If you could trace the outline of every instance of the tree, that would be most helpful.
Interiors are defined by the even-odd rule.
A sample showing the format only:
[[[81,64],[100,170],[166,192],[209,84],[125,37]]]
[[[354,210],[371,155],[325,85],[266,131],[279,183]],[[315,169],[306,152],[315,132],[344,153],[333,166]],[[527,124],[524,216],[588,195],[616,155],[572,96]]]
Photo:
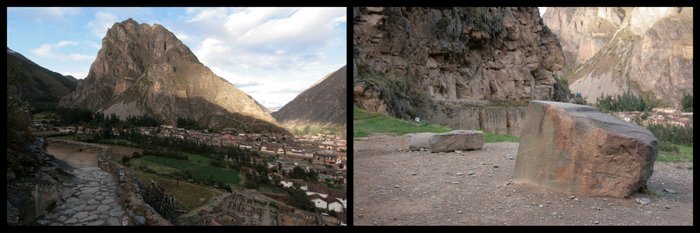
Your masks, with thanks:
[[[305,191],[300,189],[298,186],[294,186],[291,188],[285,190],[290,194],[290,195],[292,199],[294,202],[295,206],[303,210],[311,211],[315,211],[315,209],[316,209],[314,205],[308,198]]]
[[[307,175],[305,179],[307,181],[317,181],[318,179],[318,177],[319,173],[312,169],[307,173]]]
[[[596,107],[598,107],[601,111],[606,112],[631,111],[647,111],[654,107],[650,104],[645,101],[643,97],[635,95],[627,91],[621,95],[615,96],[602,96],[597,99]]]
[[[198,125],[196,121],[194,119],[186,118],[178,118],[176,124],[177,122],[177,127],[181,128],[190,129],[201,129]]]
[[[682,99],[682,103],[683,111],[686,112],[692,112],[693,110],[693,96],[691,95],[685,94]]]
[[[305,171],[300,167],[299,166],[295,166],[289,174],[289,177],[293,179],[307,179],[307,175]]]

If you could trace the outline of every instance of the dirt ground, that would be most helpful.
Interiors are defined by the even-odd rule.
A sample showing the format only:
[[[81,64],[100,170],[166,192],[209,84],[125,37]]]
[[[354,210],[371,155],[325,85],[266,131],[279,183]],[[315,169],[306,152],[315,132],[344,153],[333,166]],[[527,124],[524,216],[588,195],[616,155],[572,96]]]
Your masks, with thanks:
[[[92,143],[95,144],[105,146],[112,148],[113,151],[112,156],[112,160],[116,161],[120,161],[123,157],[131,157],[135,151],[136,152],[142,153],[143,149],[132,147],[117,145],[98,143]]]
[[[80,151],[78,147],[64,146],[57,145],[50,143],[47,149],[48,153],[55,156],[56,158],[64,161],[75,168],[90,167],[97,167],[97,151],[88,149]]]
[[[354,140],[354,225],[693,225],[693,171],[688,169],[691,163],[677,164],[656,162],[654,172],[648,183],[651,193],[635,193],[627,198],[595,197],[582,197],[511,182],[518,147],[518,143],[487,143],[482,150],[450,153],[408,152],[400,150],[400,137],[386,136],[374,136]],[[644,207],[636,198],[647,198],[652,201]]]

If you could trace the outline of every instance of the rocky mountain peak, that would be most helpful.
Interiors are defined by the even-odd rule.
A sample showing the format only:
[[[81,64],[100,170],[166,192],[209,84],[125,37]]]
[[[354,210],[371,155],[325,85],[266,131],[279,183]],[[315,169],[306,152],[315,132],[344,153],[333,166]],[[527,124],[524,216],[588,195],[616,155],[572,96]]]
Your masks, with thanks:
[[[75,92],[61,99],[60,105],[67,107],[77,107],[90,109],[116,115],[123,119],[131,116],[154,115],[172,124],[179,118],[195,118],[200,124],[212,127],[238,127],[252,130],[258,128],[277,129],[276,122],[256,101],[227,81],[215,74],[198,60],[194,53],[171,32],[160,25],[141,24],[131,19],[116,23],[108,30],[102,41],[102,46],[85,79],[80,81]]]

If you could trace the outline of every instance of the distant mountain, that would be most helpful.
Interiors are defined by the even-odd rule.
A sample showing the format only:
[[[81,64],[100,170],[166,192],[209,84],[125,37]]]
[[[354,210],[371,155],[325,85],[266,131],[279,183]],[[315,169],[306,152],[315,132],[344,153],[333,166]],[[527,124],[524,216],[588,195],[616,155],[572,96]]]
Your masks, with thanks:
[[[346,116],[347,106],[346,102],[347,96],[347,83],[346,66],[343,67],[328,75],[312,86],[297,96],[278,111],[271,113],[275,118],[287,128],[302,127],[306,125],[311,125],[321,127],[327,127],[346,128]]]
[[[280,110],[283,106],[278,106],[274,107],[267,108],[271,114],[272,113],[273,113]]]
[[[119,116],[122,120],[130,116],[150,115],[156,117],[174,125],[178,118],[193,118],[199,125],[214,128],[232,127],[247,132],[276,132],[287,133],[264,108],[251,97],[214,73],[199,61],[197,57],[171,32],[159,24],[150,25],[138,23],[131,18],[122,22],[116,23],[109,29],[102,41],[102,47],[91,67],[87,77],[79,82],[76,91],[60,100],[60,106],[85,108]]]
[[[78,80],[71,76],[65,76],[42,67],[28,59],[19,53],[7,48],[7,85],[12,85],[17,89],[22,98],[28,101],[31,106],[35,107],[48,107],[55,106],[58,102],[60,98],[75,90]]]
[[[565,67],[564,78],[568,80],[570,91],[580,93],[590,102],[595,102],[597,97],[623,94],[626,91],[657,101],[661,106],[680,108],[683,95],[693,93],[693,7],[550,7],[544,15],[544,22],[558,37],[565,55]]]

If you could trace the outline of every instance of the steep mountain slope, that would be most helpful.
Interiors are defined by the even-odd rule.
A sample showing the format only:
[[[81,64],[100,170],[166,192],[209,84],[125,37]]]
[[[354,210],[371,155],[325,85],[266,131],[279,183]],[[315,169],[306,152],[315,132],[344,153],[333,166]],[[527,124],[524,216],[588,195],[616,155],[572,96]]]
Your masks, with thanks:
[[[564,78],[568,79],[572,92],[579,92],[590,102],[595,103],[597,97],[604,95],[617,95],[627,91],[655,100],[662,106],[679,107],[683,95],[692,93],[692,73],[693,68],[692,55],[693,9],[673,7],[636,7],[565,8],[551,7],[544,15],[544,22],[560,39],[566,58],[566,69]]]
[[[564,65],[563,53],[555,35],[542,24],[538,9],[533,7],[481,8],[466,7],[434,8],[404,7],[397,8],[371,7],[355,7],[353,23],[354,63],[358,69],[354,70],[354,103],[361,107],[372,111],[387,112],[394,116],[410,120],[416,117],[438,123],[447,124],[454,128],[469,129],[484,127],[491,121],[496,121],[505,128],[517,123],[507,123],[507,109],[492,114],[500,120],[494,120],[490,113],[470,108],[497,105],[501,106],[524,105],[531,99],[551,100],[554,96],[554,87]],[[514,111],[513,116],[523,115]],[[513,117],[512,121],[517,121],[518,117]]]
[[[55,106],[58,102],[60,98],[75,90],[78,80],[71,76],[65,76],[42,67],[31,61],[22,55],[8,48],[7,49],[7,85],[12,85],[18,91],[21,98],[29,102],[32,107],[46,107]]]
[[[194,54],[171,32],[160,25],[139,24],[131,18],[113,25],[108,31],[102,42],[102,47],[91,67],[87,78],[79,82],[76,91],[61,99],[60,105],[68,107],[78,107],[101,111],[107,114],[115,114],[123,119],[129,116],[136,116],[148,114],[162,119],[173,125],[178,118],[192,118],[202,125],[215,128],[232,127],[247,131],[265,131],[286,132],[277,126],[274,118],[261,107],[254,99],[214,73],[200,62]]]
[[[347,89],[346,82],[347,78],[345,65],[342,68],[328,75],[312,86],[297,96],[290,102],[280,109],[272,114],[275,119],[286,127],[291,128],[309,124],[321,127],[337,127],[346,128],[346,116],[347,106],[346,102],[347,96]]]

